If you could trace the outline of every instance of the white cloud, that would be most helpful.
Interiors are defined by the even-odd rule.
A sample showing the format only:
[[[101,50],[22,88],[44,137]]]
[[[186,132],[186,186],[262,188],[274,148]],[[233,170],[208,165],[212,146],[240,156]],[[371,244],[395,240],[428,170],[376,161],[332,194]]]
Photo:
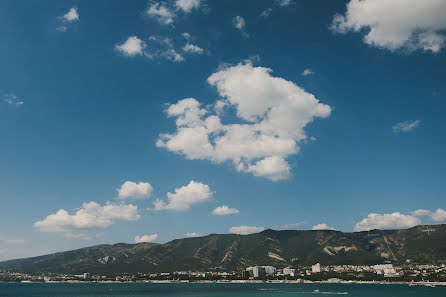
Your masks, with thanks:
[[[293,83],[282,78],[271,76],[271,69],[262,67],[253,67],[251,63],[246,63],[222,68],[208,78],[209,84],[216,87],[222,99],[217,100],[214,106],[202,108],[200,103],[194,98],[187,98],[169,106],[167,116],[176,118],[177,130],[175,134],[161,134],[157,142],[157,147],[164,147],[171,151],[184,155],[188,159],[207,159],[219,164],[230,159],[238,171],[247,172],[275,181],[291,177],[290,167],[286,159],[289,155],[297,154],[299,150],[298,142],[305,140],[307,137],[304,131],[305,126],[316,118],[324,118],[329,116],[331,109],[328,105],[322,104],[312,95]],[[234,108],[237,116],[233,123],[221,124],[220,116],[230,107]]]
[[[72,22],[80,20],[79,19],[79,15],[77,9],[77,7],[72,7],[66,14],[61,17],[64,21],[68,22]]]
[[[273,8],[266,8],[260,15],[260,17],[264,17],[265,18],[269,17],[270,13],[271,15],[272,9]]]
[[[276,0],[277,5],[280,7],[287,7],[295,3],[294,2],[293,0]]]
[[[312,230],[335,230],[335,229],[329,226],[325,223],[321,223],[321,224],[314,225],[312,228]]]
[[[202,234],[194,232],[189,232],[191,233],[186,233],[186,237],[191,238],[195,237],[199,237],[203,235]]]
[[[134,242],[136,243],[151,242],[155,241],[157,239],[158,235],[159,234],[153,234],[151,235],[147,235],[137,236],[134,238]]]
[[[165,50],[167,51],[160,53],[162,54],[160,55],[165,57],[169,60],[176,62],[180,62],[184,61],[184,59],[182,55],[178,53],[172,48],[168,50]]]
[[[260,232],[264,230],[264,227],[250,226],[234,226],[229,229],[229,233],[244,235],[253,234],[251,233],[256,233]]]
[[[229,206],[224,205],[219,207],[218,207],[213,210],[212,213],[214,215],[225,215],[238,214],[240,211],[238,209],[232,208],[227,207]]]
[[[137,37],[135,36],[130,36],[123,44],[114,46],[116,47],[114,48],[119,51],[126,56],[128,56],[132,57],[137,55],[141,55],[143,54],[143,50],[146,46],[146,43]]]
[[[275,156],[270,156],[258,161],[254,164],[248,166],[246,170],[248,172],[252,172],[255,176],[259,176],[267,178],[273,181],[288,179],[291,175],[290,171],[290,167],[283,157]]]
[[[303,76],[306,76],[314,74],[314,72],[310,69],[305,69],[302,73]]]
[[[3,94],[4,101],[10,105],[18,106],[22,106],[24,103],[23,101],[18,98],[15,94],[5,94],[4,96]]]
[[[118,194],[118,198],[120,199],[133,198],[137,199],[148,198],[150,197],[153,190],[152,185],[151,187],[150,183],[145,182],[141,182],[137,183],[129,181],[126,181],[118,190],[117,188]]]
[[[201,203],[211,201],[213,193],[210,189],[209,186],[200,182],[196,182],[192,180],[189,184],[180,188],[176,188],[174,193],[167,192],[168,203],[167,204],[163,201],[158,199],[154,202],[154,206],[153,210],[166,210],[185,211],[190,209],[193,204]]]
[[[363,231],[368,231],[374,229],[390,229],[409,228],[420,224],[421,222],[417,217],[409,215],[405,215],[398,212],[395,212],[390,214],[378,214],[372,213],[368,215],[368,217],[357,223],[354,228],[354,232]]]
[[[201,0],[176,0],[175,5],[177,8],[182,10],[186,13],[188,13],[192,11],[194,9],[198,9],[200,5]]]
[[[442,209],[439,208],[434,212],[428,210],[420,209],[414,211],[413,210],[412,215],[419,217],[417,216],[427,216],[431,218],[433,220],[437,222],[442,222],[446,221],[446,211]]]
[[[141,218],[137,211],[137,206],[131,204],[125,205],[118,205],[108,202],[106,205],[102,206],[92,200],[91,202],[81,204],[82,208],[77,211],[74,215],[70,215],[66,210],[62,209],[55,213],[47,216],[44,220],[35,222],[34,226],[44,232],[64,232],[75,229],[104,228],[108,227],[119,220],[130,221],[135,221]]]
[[[237,16],[233,18],[233,26],[238,29],[241,30],[243,30],[245,27],[246,23],[243,17],[239,16]]]
[[[333,20],[331,27],[334,32],[341,33],[345,33],[349,31],[362,32],[364,29],[367,33],[364,38],[364,43],[381,48],[385,48],[392,51],[403,48],[412,51],[412,50],[421,49],[425,51],[438,52],[444,47],[446,38],[444,31],[446,30],[446,1],[442,0],[426,0],[420,1],[394,0],[351,0],[347,5],[347,10],[345,15],[336,15]]]
[[[248,35],[246,31],[245,32],[246,22],[244,18],[240,16],[237,16],[232,19],[232,23],[235,28],[241,31],[243,37],[249,37],[249,33]]]
[[[165,3],[152,3],[146,12],[148,16],[154,18],[160,23],[166,25],[173,23],[173,22],[175,15],[168,7],[163,4]]]
[[[420,125],[421,121],[419,120],[416,120],[412,121],[408,121],[400,122],[391,127],[394,133],[404,132],[408,132],[414,129]]]
[[[187,52],[188,53],[201,54],[203,53],[203,49],[202,48],[198,46],[193,44],[188,43],[183,47],[183,51]]]
[[[191,35],[189,33],[185,32],[180,35],[182,35],[184,39],[189,40],[191,39]]]

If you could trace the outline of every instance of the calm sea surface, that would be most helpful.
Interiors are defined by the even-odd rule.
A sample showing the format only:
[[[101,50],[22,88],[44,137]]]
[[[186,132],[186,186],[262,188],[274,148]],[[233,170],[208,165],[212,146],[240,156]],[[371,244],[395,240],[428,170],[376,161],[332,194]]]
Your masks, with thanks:
[[[354,297],[358,296],[401,297],[415,297],[446,296],[446,287],[410,287],[406,285],[367,285],[345,284],[99,284],[95,283],[89,284],[65,284],[52,283],[48,284],[28,283],[0,283],[0,296],[17,296],[24,297],[31,296],[35,297],[52,296],[63,297],[68,296],[72,297],[81,296],[130,296],[134,297],[141,296],[163,297],[174,296],[240,296],[244,297],[255,296],[274,297],[297,296],[301,297],[310,296],[315,297],[328,295],[336,295]]]

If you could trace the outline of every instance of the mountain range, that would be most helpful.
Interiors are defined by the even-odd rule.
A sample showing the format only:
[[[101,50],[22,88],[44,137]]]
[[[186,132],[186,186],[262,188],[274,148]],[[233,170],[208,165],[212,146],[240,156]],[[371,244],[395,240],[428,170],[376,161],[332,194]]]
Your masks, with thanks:
[[[322,265],[347,264],[360,265],[370,265],[384,263],[446,263],[446,225],[421,225],[409,229],[387,230],[376,230],[348,233],[332,230],[266,230],[259,233],[246,235],[228,234],[212,234],[201,237],[178,239],[162,244],[151,243],[100,245],[35,257],[0,262],[0,269],[18,272],[35,273],[47,272],[58,273],[79,273],[86,272],[107,274],[108,273],[164,272],[183,271],[207,271],[211,270],[236,271],[252,265],[271,265],[277,268],[307,266],[318,262]]]

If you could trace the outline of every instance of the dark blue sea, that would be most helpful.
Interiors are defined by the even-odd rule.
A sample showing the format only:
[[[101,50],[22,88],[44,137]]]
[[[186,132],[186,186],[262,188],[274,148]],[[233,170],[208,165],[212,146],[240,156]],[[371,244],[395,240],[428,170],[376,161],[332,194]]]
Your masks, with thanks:
[[[222,296],[233,296],[248,297],[252,296],[267,297],[277,297],[294,296],[301,297],[310,296],[315,297],[329,295],[336,295],[352,297],[399,297],[415,297],[446,296],[446,287],[441,286],[433,287],[411,287],[407,285],[376,285],[342,284],[168,284],[116,283],[110,284],[100,283],[78,284],[58,283],[0,283],[0,296],[41,297],[60,297],[95,296],[99,297],[112,296],[129,296],[133,297],[144,296],[160,297],[177,296],[199,297]]]

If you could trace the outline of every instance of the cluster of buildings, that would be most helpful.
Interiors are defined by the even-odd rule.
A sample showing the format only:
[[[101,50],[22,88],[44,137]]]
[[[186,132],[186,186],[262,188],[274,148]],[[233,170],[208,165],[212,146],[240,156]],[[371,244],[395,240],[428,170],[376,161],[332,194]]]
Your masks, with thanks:
[[[83,282],[87,281],[108,282],[158,282],[221,281],[261,281],[265,280],[296,281],[300,282],[307,281],[332,281],[353,280],[357,281],[366,280],[389,280],[393,279],[396,281],[438,281],[446,282],[446,268],[444,264],[438,265],[423,265],[409,264],[397,266],[392,264],[362,265],[339,265],[323,266],[319,263],[310,266],[294,268],[292,267],[278,268],[271,266],[251,266],[241,271],[235,271],[231,272],[223,271],[182,271],[158,273],[117,274],[104,276],[105,275],[92,275],[88,272],[73,275],[69,274],[48,274],[34,275],[4,271],[0,270],[0,281],[31,282],[29,281],[42,282],[50,282],[54,281],[69,282]]]

